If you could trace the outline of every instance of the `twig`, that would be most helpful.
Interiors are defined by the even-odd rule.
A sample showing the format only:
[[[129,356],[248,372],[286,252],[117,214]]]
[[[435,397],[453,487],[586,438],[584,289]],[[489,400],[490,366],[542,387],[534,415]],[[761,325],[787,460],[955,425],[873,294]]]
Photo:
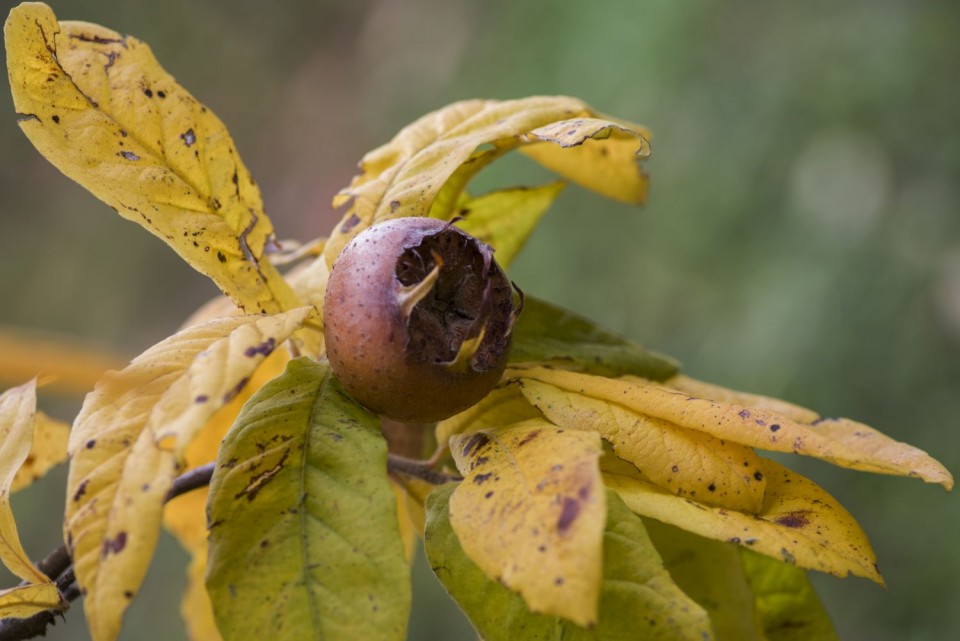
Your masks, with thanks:
[[[64,600],[70,603],[82,595],[76,583],[70,554],[65,545],[61,544],[43,559],[36,566],[48,576],[56,580],[57,586]],[[60,611],[48,610],[23,619],[0,619],[0,641],[21,641],[39,636],[45,636],[47,627],[56,623],[55,615]],[[173,482],[164,502],[191,491],[209,485],[215,466],[213,462],[191,470],[176,478]]]
[[[454,481],[462,480],[460,476],[443,473],[432,469],[433,463],[429,460],[411,459],[394,454],[388,454],[387,468],[390,473],[417,478],[434,485],[439,485]]]

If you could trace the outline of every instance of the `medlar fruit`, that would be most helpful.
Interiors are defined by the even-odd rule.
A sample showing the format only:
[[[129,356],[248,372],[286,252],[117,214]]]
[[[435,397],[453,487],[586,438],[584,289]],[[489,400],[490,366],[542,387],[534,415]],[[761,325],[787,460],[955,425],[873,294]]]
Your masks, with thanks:
[[[505,367],[511,343],[512,328],[522,306],[522,293],[515,307],[512,284],[494,260],[492,248],[449,223],[435,219],[406,217],[374,225],[357,236],[345,247],[335,262],[325,293],[324,319],[327,354],[332,368],[350,394],[370,410],[398,421],[425,423],[441,420],[468,408],[484,397],[496,384]]]

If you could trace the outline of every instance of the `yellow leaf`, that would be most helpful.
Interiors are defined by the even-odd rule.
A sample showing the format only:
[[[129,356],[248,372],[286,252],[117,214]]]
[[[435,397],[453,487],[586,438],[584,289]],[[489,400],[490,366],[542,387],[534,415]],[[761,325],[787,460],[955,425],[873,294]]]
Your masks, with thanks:
[[[768,482],[762,509],[755,515],[709,506],[668,493],[645,480],[639,475],[626,475],[620,470],[615,473],[604,472],[604,479],[608,487],[616,491],[630,508],[638,514],[654,518],[708,538],[731,542],[795,565],[844,577],[851,574],[868,578],[882,585],[883,581],[876,566],[876,557],[866,536],[853,517],[830,495],[811,481],[770,460],[762,459],[762,473]]]
[[[606,513],[606,500],[597,462],[602,450],[599,438],[594,433],[562,430],[540,418],[512,426],[459,435],[450,440],[456,464],[465,478],[450,498],[450,522],[466,554],[490,577],[522,595],[531,612],[563,617],[585,627],[596,623],[602,565],[601,559]]]
[[[559,181],[536,187],[518,187],[493,191],[464,201],[458,206],[457,215],[464,217],[456,225],[495,249],[495,259],[505,270],[524,246],[528,238],[550,206],[565,186],[565,182]]]
[[[145,43],[97,25],[80,22],[58,23],[51,9],[42,3],[24,3],[12,10],[5,24],[7,60],[12,94],[20,126],[37,149],[60,170],[116,210],[123,217],[136,222],[168,244],[193,267],[211,278],[237,305],[251,313],[273,313],[299,306],[297,298],[263,254],[274,239],[271,223],[264,213],[259,190],[242,162],[223,123],[162,69]]]
[[[289,272],[287,278],[294,291],[305,303],[313,305],[322,313],[322,309],[326,287],[330,274],[330,270],[325,260],[320,257],[298,266]]]
[[[117,635],[125,608],[140,586],[156,544],[165,496],[182,465],[184,452],[208,419],[240,392],[262,360],[304,322],[312,308],[301,308],[273,316],[243,316],[219,319],[184,330],[146,351],[121,372],[109,372],[88,396],[75,422],[70,441],[71,461],[65,529],[79,585],[87,591],[84,604],[93,641],[112,641]]]
[[[9,328],[0,328],[0,353],[3,357],[0,361],[0,384],[8,384],[40,375],[52,377],[51,387],[58,391],[72,394],[88,392],[104,372],[121,365],[125,360],[118,355],[81,343],[76,340],[52,334]]]
[[[13,618],[25,618],[44,611],[64,609],[65,605],[55,584],[48,582],[47,583],[23,585],[8,589],[0,590],[0,619]]]
[[[764,450],[793,453],[815,457],[851,469],[893,475],[918,477],[929,483],[938,483],[950,490],[953,485],[953,477],[942,465],[923,451],[885,436],[872,428],[846,419],[826,419],[808,425],[800,423],[774,411],[692,396],[688,393],[639,379],[619,380],[542,368],[516,369],[512,375],[536,379],[569,391],[618,404],[639,413],[712,435],[720,439]]]
[[[410,500],[410,496],[402,486],[391,478],[391,486],[396,499],[398,520],[399,533],[403,544],[405,557],[408,563],[412,563],[415,557],[417,538],[418,533],[417,528],[407,508],[407,504]],[[420,525],[420,533],[422,536],[422,522]]]
[[[426,510],[426,501],[436,486],[430,483],[409,476],[391,476],[391,480],[394,484],[396,490],[402,492],[402,500],[398,497],[398,511],[402,513],[399,518],[407,523],[403,527],[409,526],[416,535],[422,538],[425,532]]]
[[[778,399],[755,394],[737,391],[694,379],[684,375],[677,375],[663,382],[665,386],[681,391],[693,397],[710,399],[715,401],[773,412],[797,422],[810,424],[820,419],[820,415],[812,410]],[[643,379],[629,377],[630,379],[642,383],[649,382]]]
[[[523,148],[522,152],[549,169],[587,188],[611,199],[633,204],[643,204],[646,200],[648,181],[646,174],[639,168],[638,161],[649,155],[650,132],[633,124],[613,121],[606,118],[585,118],[555,123],[534,130],[527,137],[545,142]]]
[[[191,641],[220,641],[221,637],[214,618],[212,604],[205,585],[205,577],[207,565],[207,544],[205,538],[195,550],[187,570],[187,584],[181,602],[181,614],[186,624],[188,636]]]
[[[591,430],[599,433],[612,447],[617,456],[635,465],[650,481],[676,495],[694,498],[703,503],[749,512],[758,512],[762,506],[766,482],[759,472],[761,460],[751,448],[724,442],[706,433],[678,426],[667,421],[639,413],[613,400],[595,398],[531,379],[520,379],[522,393],[552,422],[567,429]],[[614,381],[597,377],[601,381]]]
[[[49,583],[49,579],[32,563],[21,545],[10,503],[11,486],[18,471],[30,452],[36,412],[36,380],[6,391],[0,397],[0,560],[13,574],[30,583]]]
[[[516,385],[509,385],[495,389],[477,404],[464,411],[437,424],[436,429],[436,439],[439,446],[445,446],[451,437],[461,433],[505,426],[541,416],[540,412],[525,398]]]
[[[636,161],[649,154],[648,131],[636,125],[606,119],[578,99],[560,96],[541,96],[509,101],[472,100],[455,103],[425,116],[403,129],[388,143],[366,155],[360,163],[361,173],[334,198],[334,208],[352,203],[325,247],[324,254],[329,266],[351,238],[375,222],[405,216],[432,216],[446,219],[458,201],[460,192],[475,173],[504,153],[522,146],[544,143],[555,147],[555,153],[535,152],[532,157],[564,175],[602,193],[632,202],[642,202],[646,192],[646,178]],[[598,163],[596,171],[585,169],[583,151],[593,154],[591,162]],[[574,154],[581,160],[559,161],[557,154]],[[433,206],[442,192],[442,206],[438,209]],[[627,155],[622,151],[630,144],[633,151]]]
[[[66,423],[52,419],[43,413],[38,411],[35,419],[32,445],[29,453],[13,480],[11,491],[15,492],[28,486],[45,475],[53,467],[67,460],[67,443],[69,438],[70,428]]]

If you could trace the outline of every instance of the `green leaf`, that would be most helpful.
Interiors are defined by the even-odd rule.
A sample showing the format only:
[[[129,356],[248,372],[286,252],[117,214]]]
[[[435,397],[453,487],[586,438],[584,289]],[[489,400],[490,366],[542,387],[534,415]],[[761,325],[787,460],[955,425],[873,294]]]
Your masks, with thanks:
[[[608,515],[604,538],[603,571],[599,620],[596,626],[586,629],[556,617],[530,613],[521,597],[497,582],[489,579],[464,553],[449,521],[449,499],[457,485],[449,485],[434,490],[427,502],[428,515],[425,542],[427,557],[438,577],[469,618],[485,641],[620,641],[641,638],[651,641],[705,641],[713,638],[706,613],[674,584],[649,540],[640,519],[634,516],[613,493],[608,493]]]
[[[553,202],[566,185],[563,181],[556,182],[536,187],[518,187],[493,191],[474,198],[469,198],[460,203],[456,214],[465,217],[456,225],[494,248],[496,261],[505,269],[510,265]]]
[[[651,519],[643,519],[647,531],[672,578],[684,592],[706,610],[710,617],[717,641],[767,641],[761,636],[753,595],[741,559],[740,551],[736,546],[707,539]],[[803,571],[791,566],[785,566],[799,572],[803,575]]]
[[[359,639],[404,639],[410,605],[410,573],[400,538],[395,498],[386,475],[386,444],[380,433],[379,420],[350,398],[327,366],[302,358],[290,362],[284,374],[265,385],[249,400],[223,443],[211,485],[208,510],[211,526],[207,584],[219,629],[226,641],[254,639],[348,641]]]
[[[680,366],[670,358],[657,354],[600,327],[591,321],[562,308],[528,295],[524,303],[524,309],[515,328],[510,363],[514,365],[532,362],[545,362],[555,367],[605,376],[633,375],[657,381],[665,380],[677,374]]]
[[[647,530],[672,577],[682,589],[709,613],[718,641],[836,641],[837,637],[828,615],[812,587],[804,570],[737,546],[707,539],[652,519],[644,519]]]
[[[837,641],[838,637],[827,612],[802,569],[747,550],[741,550],[741,558],[748,582],[754,593],[756,609],[764,636],[765,641],[805,641],[812,638],[821,641]]]

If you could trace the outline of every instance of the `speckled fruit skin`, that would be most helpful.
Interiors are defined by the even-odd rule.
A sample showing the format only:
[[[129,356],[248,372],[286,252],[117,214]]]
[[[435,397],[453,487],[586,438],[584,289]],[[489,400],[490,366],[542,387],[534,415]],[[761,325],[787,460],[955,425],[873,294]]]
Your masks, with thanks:
[[[476,251],[493,252],[474,238],[442,221],[426,218],[401,218],[378,224],[363,231],[346,246],[335,262],[325,293],[324,318],[327,354],[333,370],[353,397],[374,412],[399,421],[425,423],[441,420],[462,411],[482,399],[497,383],[505,367],[509,351],[513,319],[512,287],[502,269],[490,259],[487,275],[496,305],[481,347],[483,352],[472,360],[469,367],[454,368],[436,358],[424,359],[410,339],[408,321],[399,302],[404,286],[397,274],[399,258],[409,250],[442,237],[448,247],[464,247],[476,263]],[[473,292],[480,280],[474,278],[462,286],[463,265],[455,265],[462,253],[456,250],[457,260],[444,260],[439,279],[447,278],[446,291]]]

